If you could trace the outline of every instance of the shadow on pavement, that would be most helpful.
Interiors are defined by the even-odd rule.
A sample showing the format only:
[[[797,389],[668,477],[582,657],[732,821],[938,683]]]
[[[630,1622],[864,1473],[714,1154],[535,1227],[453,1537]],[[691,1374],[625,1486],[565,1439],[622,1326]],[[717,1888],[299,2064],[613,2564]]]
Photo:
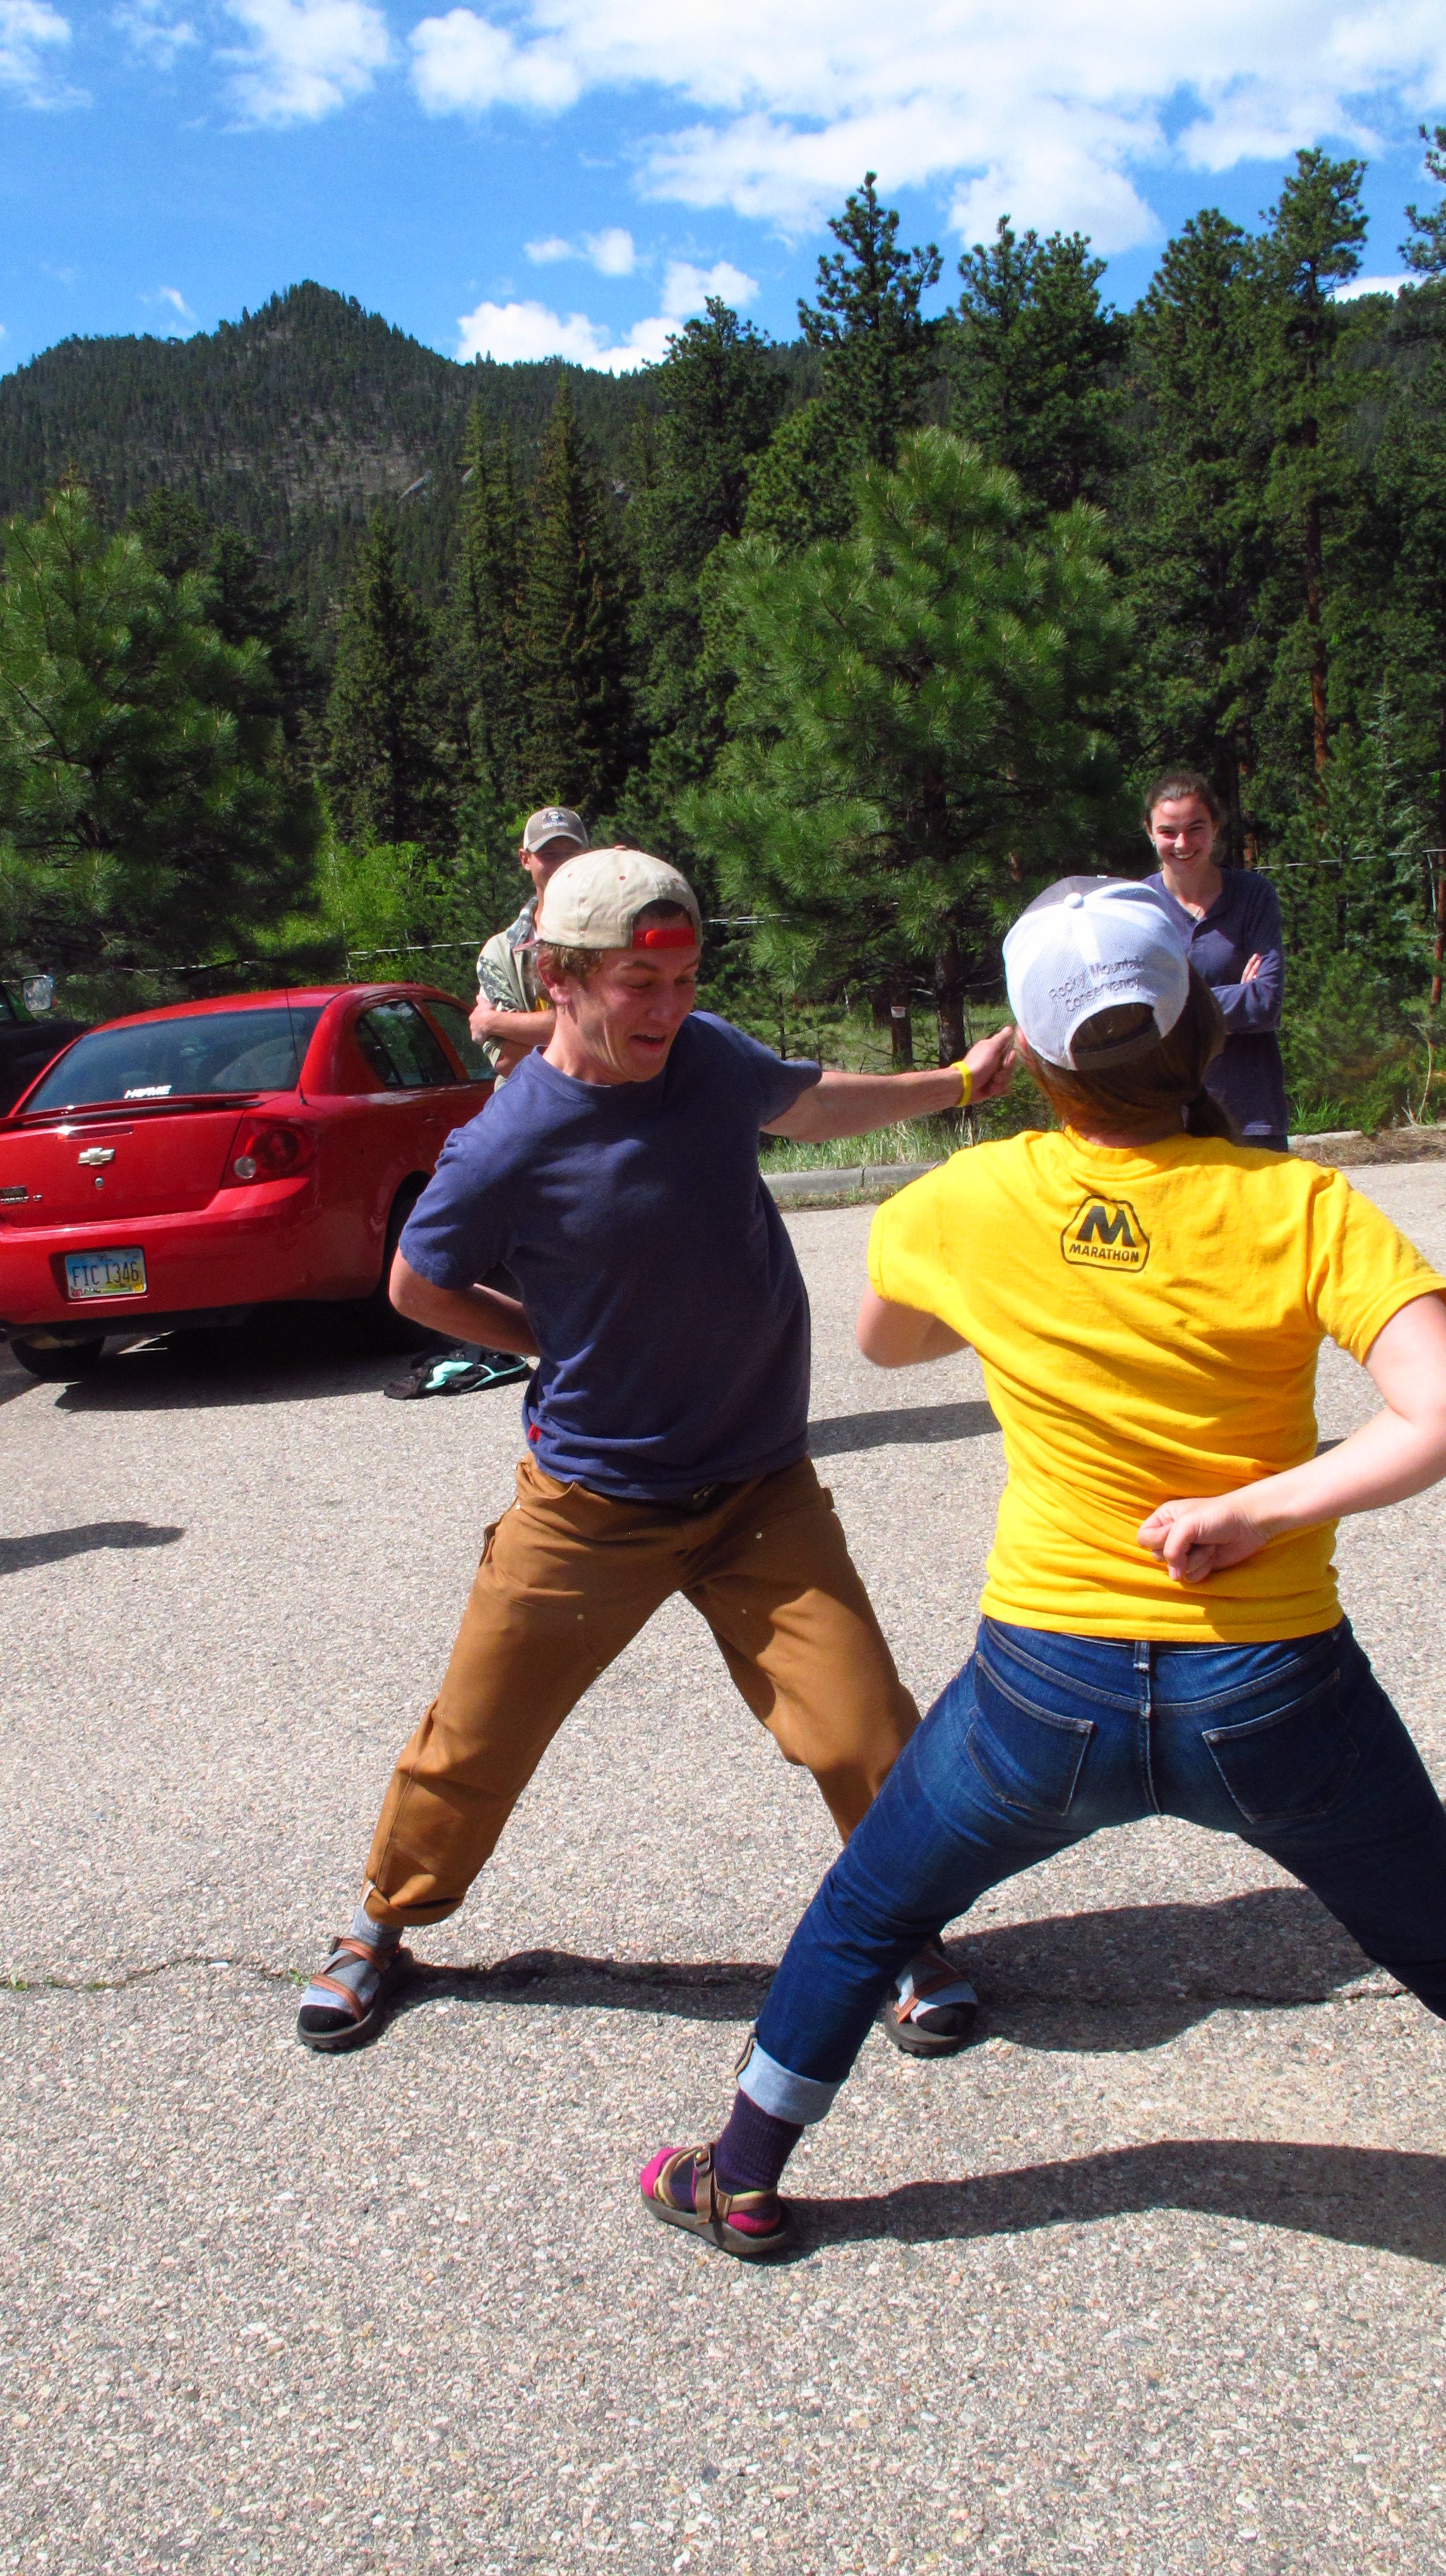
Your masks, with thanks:
[[[1274,2008],[1323,2003],[1369,1970],[1366,1958],[1307,1890],[1290,1886],[1241,1894],[1215,1903],[1129,1907],[990,1928],[974,1937],[950,1938],[949,1951],[980,1990],[980,2035],[1004,2035],[1023,2045],[1055,2050],[1116,2053],[1158,2047],[1228,2003]],[[760,2010],[774,1971],[767,1963],[626,1962],[541,1950],[516,1954],[487,1968],[433,1967],[422,1961],[396,2004],[400,2013],[441,1998],[630,2010],[702,2021],[750,2020]]]
[[[1441,2266],[1446,2265],[1446,2155],[1385,2149],[1245,2140],[1168,2140],[954,2181],[911,2183],[889,2193],[839,2200],[790,2200],[803,2246],[884,2239],[905,2242],[963,2241],[1167,2209],[1269,2225]]]
[[[186,1535],[183,1527],[130,1520],[101,1522],[0,1540],[0,1576],[47,1565],[101,1549],[131,1550],[171,1545]]]
[[[67,1414],[91,1415],[293,1403],[367,1390],[379,1393],[387,1381],[406,1373],[409,1353],[429,1346],[446,1347],[436,1336],[403,1328],[395,1348],[379,1350],[357,1318],[343,1306],[318,1304],[265,1308],[240,1327],[184,1331],[107,1354],[93,1374],[57,1390],[57,1409]]]
[[[967,1402],[879,1411],[831,1418],[808,1425],[808,1452],[815,1460],[892,1446],[933,1445],[994,1434],[999,1426],[987,1402]]]

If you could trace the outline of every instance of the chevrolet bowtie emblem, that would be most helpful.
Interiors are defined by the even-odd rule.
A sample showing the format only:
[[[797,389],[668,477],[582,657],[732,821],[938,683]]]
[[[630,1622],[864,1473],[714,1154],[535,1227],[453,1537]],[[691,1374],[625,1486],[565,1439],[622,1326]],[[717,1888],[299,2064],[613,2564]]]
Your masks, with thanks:
[[[115,1158],[115,1149],[94,1146],[79,1152],[78,1161],[82,1167],[93,1167],[107,1165]]]

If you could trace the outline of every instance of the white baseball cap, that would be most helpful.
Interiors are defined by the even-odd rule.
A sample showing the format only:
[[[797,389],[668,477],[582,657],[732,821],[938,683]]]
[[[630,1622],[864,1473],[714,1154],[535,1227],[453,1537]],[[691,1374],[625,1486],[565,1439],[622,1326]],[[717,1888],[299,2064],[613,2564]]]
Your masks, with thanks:
[[[578,814],[572,809],[550,806],[531,813],[524,827],[522,842],[523,850],[532,855],[554,839],[570,840],[581,852],[589,847],[587,832]]]
[[[1097,1013],[1120,1005],[1145,1004],[1154,1015],[1155,1035],[1128,1039],[1113,1049],[1087,1051],[1090,1068],[1141,1053],[1172,1029],[1185,1006],[1191,972],[1184,935],[1158,892],[1144,883],[1074,875],[1058,882],[1029,905],[1002,942],[1011,1012],[1032,1051],[1047,1064],[1074,1069],[1073,1043],[1078,1030]]]
[[[536,916],[535,937],[553,947],[593,950],[701,946],[701,917],[697,899],[687,880],[671,864],[643,852],[620,846],[592,851],[562,863],[544,889]],[[681,924],[639,924],[638,916],[657,902],[679,906],[690,916],[691,928]]]

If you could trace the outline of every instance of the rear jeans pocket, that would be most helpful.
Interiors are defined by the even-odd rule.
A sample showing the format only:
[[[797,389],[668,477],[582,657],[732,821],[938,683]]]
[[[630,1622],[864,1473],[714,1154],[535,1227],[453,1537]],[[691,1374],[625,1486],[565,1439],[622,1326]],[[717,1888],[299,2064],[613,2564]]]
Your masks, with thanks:
[[[1002,1681],[976,1650],[973,1681],[976,1714],[964,1742],[968,1756],[995,1797],[1020,1814],[1051,1823],[1062,1823],[1072,1802],[1089,1742],[1095,1731],[1093,1720],[1060,1714],[1034,1705]]]
[[[1326,1682],[1286,1708],[1237,1725],[1205,1729],[1202,1733],[1229,1795],[1247,1825],[1258,1828],[1286,1826],[1322,1816],[1341,1795],[1357,1765],[1360,1752],[1339,1709],[1339,1675],[1333,1672]]]

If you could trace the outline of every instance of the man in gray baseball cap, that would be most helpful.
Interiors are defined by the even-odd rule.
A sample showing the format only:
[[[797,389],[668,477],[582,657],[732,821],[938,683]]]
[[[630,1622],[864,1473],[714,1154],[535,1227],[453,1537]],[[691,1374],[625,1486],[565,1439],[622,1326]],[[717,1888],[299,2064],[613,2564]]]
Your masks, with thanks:
[[[1004,1030],[943,1071],[869,1077],[780,1058],[724,1020],[693,1009],[703,930],[694,890],[673,866],[648,854],[620,847],[568,858],[541,889],[535,971],[556,1015],[548,1045],[528,1052],[479,1118],[452,1134],[402,1236],[390,1284],[398,1310],[456,1340],[537,1358],[522,1407],[525,1444],[513,1502],[491,1529],[441,1688],[399,1759],[371,1845],[362,1904],[303,1998],[297,2033],[307,2047],[334,2052],[374,2037],[407,1959],[400,1932],[457,1911],[553,1736],[577,1701],[668,1598],[681,1592],[708,1622],[739,1693],[788,1761],[808,1766],[846,1839],[918,1722],[807,1450],[810,1311],[794,1250],[759,1168],[759,1132],[822,1140],[996,1096],[1010,1081],[1012,1032]],[[969,2034],[974,1995],[934,1943],[902,1975],[888,2029],[910,2054],[948,2054]],[[671,1748],[696,1769],[686,1687],[669,1722]],[[521,1296],[480,1286],[504,1264]]]
[[[528,816],[518,854],[520,866],[531,882],[531,892],[516,919],[486,942],[477,960],[479,995],[471,1020],[472,1035],[481,1043],[497,1075],[503,1080],[524,1052],[548,1045],[554,1029],[553,1008],[535,976],[535,913],[541,893],[558,866],[588,849],[588,834],[576,811],[550,804]]]

